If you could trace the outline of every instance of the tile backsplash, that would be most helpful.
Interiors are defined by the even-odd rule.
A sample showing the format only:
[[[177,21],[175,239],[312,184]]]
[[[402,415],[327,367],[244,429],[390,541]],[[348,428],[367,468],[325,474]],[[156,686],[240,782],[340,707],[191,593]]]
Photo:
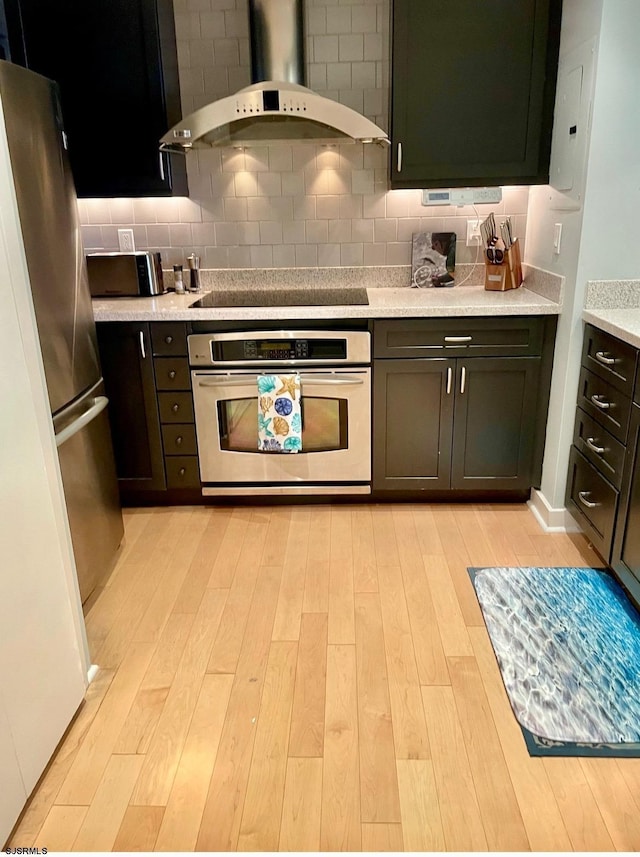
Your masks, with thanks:
[[[85,199],[78,202],[86,251],[118,249],[117,228],[133,227],[136,249],[161,250],[165,266],[181,262],[193,251],[201,255],[203,268],[376,266],[410,264],[412,233],[419,231],[456,231],[457,257],[460,262],[473,261],[477,250],[466,247],[466,220],[476,216],[472,207],[422,206],[420,190],[387,191],[388,148],[352,143],[329,148],[311,144],[284,144],[246,148],[198,150],[187,155],[190,198]],[[389,59],[389,0],[305,0],[307,86],[357,110],[384,128],[388,128]],[[247,0],[174,0],[183,115],[250,83]],[[477,214],[512,215],[517,237],[525,238],[528,187],[503,188],[503,202],[496,206],[478,205]]]

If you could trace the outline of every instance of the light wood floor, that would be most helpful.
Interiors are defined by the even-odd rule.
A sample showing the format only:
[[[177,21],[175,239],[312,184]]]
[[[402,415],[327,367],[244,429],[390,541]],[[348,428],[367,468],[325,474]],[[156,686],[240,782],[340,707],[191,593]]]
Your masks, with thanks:
[[[600,564],[582,536],[543,535],[526,506],[343,505],[263,508],[167,508],[126,512],[126,542],[116,570],[86,616],[93,660],[102,668],[12,838],[12,846],[84,851],[219,850],[536,850],[638,850],[640,846],[640,760],[530,758],[511,712],[467,571],[467,566]]]

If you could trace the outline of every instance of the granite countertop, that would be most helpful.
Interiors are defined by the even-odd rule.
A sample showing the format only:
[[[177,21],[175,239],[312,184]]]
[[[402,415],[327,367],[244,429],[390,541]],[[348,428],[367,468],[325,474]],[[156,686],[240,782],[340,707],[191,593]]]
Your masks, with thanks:
[[[441,289],[415,289],[407,287],[367,288],[369,305],[327,306],[261,306],[247,307],[189,308],[201,295],[195,294],[177,295],[172,292],[153,298],[93,299],[95,321],[146,321],[243,320],[248,321],[276,319],[317,319],[421,317],[540,315],[559,314],[562,304],[524,287],[506,292],[485,291],[482,286],[461,286]],[[203,293],[210,290],[205,284]]]
[[[585,309],[582,316],[583,320],[639,349],[640,347],[640,308],[604,309]]]

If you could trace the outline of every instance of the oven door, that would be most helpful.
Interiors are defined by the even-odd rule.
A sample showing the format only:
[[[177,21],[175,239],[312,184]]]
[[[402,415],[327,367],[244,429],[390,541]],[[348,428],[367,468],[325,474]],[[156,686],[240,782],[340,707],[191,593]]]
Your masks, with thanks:
[[[257,485],[261,486],[306,483],[321,485],[352,483],[371,483],[371,381],[369,368],[339,369],[324,369],[301,370],[302,451],[295,454],[258,451],[258,408],[257,375],[241,371],[200,370],[192,372],[197,438],[202,483]]]

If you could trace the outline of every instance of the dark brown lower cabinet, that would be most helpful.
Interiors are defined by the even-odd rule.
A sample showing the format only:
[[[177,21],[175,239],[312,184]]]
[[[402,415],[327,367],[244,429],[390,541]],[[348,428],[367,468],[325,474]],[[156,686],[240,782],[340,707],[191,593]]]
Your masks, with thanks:
[[[621,581],[635,600],[636,604],[640,604],[640,407],[633,403],[626,462],[622,485],[620,510],[617,518],[611,565]]]
[[[150,330],[149,323],[107,322],[97,325],[98,341],[106,391],[109,402],[109,412],[120,492],[143,491],[163,491],[166,487],[160,420],[156,391]]]
[[[524,491],[534,484],[534,458],[541,359],[537,357],[476,358],[376,360],[374,367],[374,490],[415,490]]]

